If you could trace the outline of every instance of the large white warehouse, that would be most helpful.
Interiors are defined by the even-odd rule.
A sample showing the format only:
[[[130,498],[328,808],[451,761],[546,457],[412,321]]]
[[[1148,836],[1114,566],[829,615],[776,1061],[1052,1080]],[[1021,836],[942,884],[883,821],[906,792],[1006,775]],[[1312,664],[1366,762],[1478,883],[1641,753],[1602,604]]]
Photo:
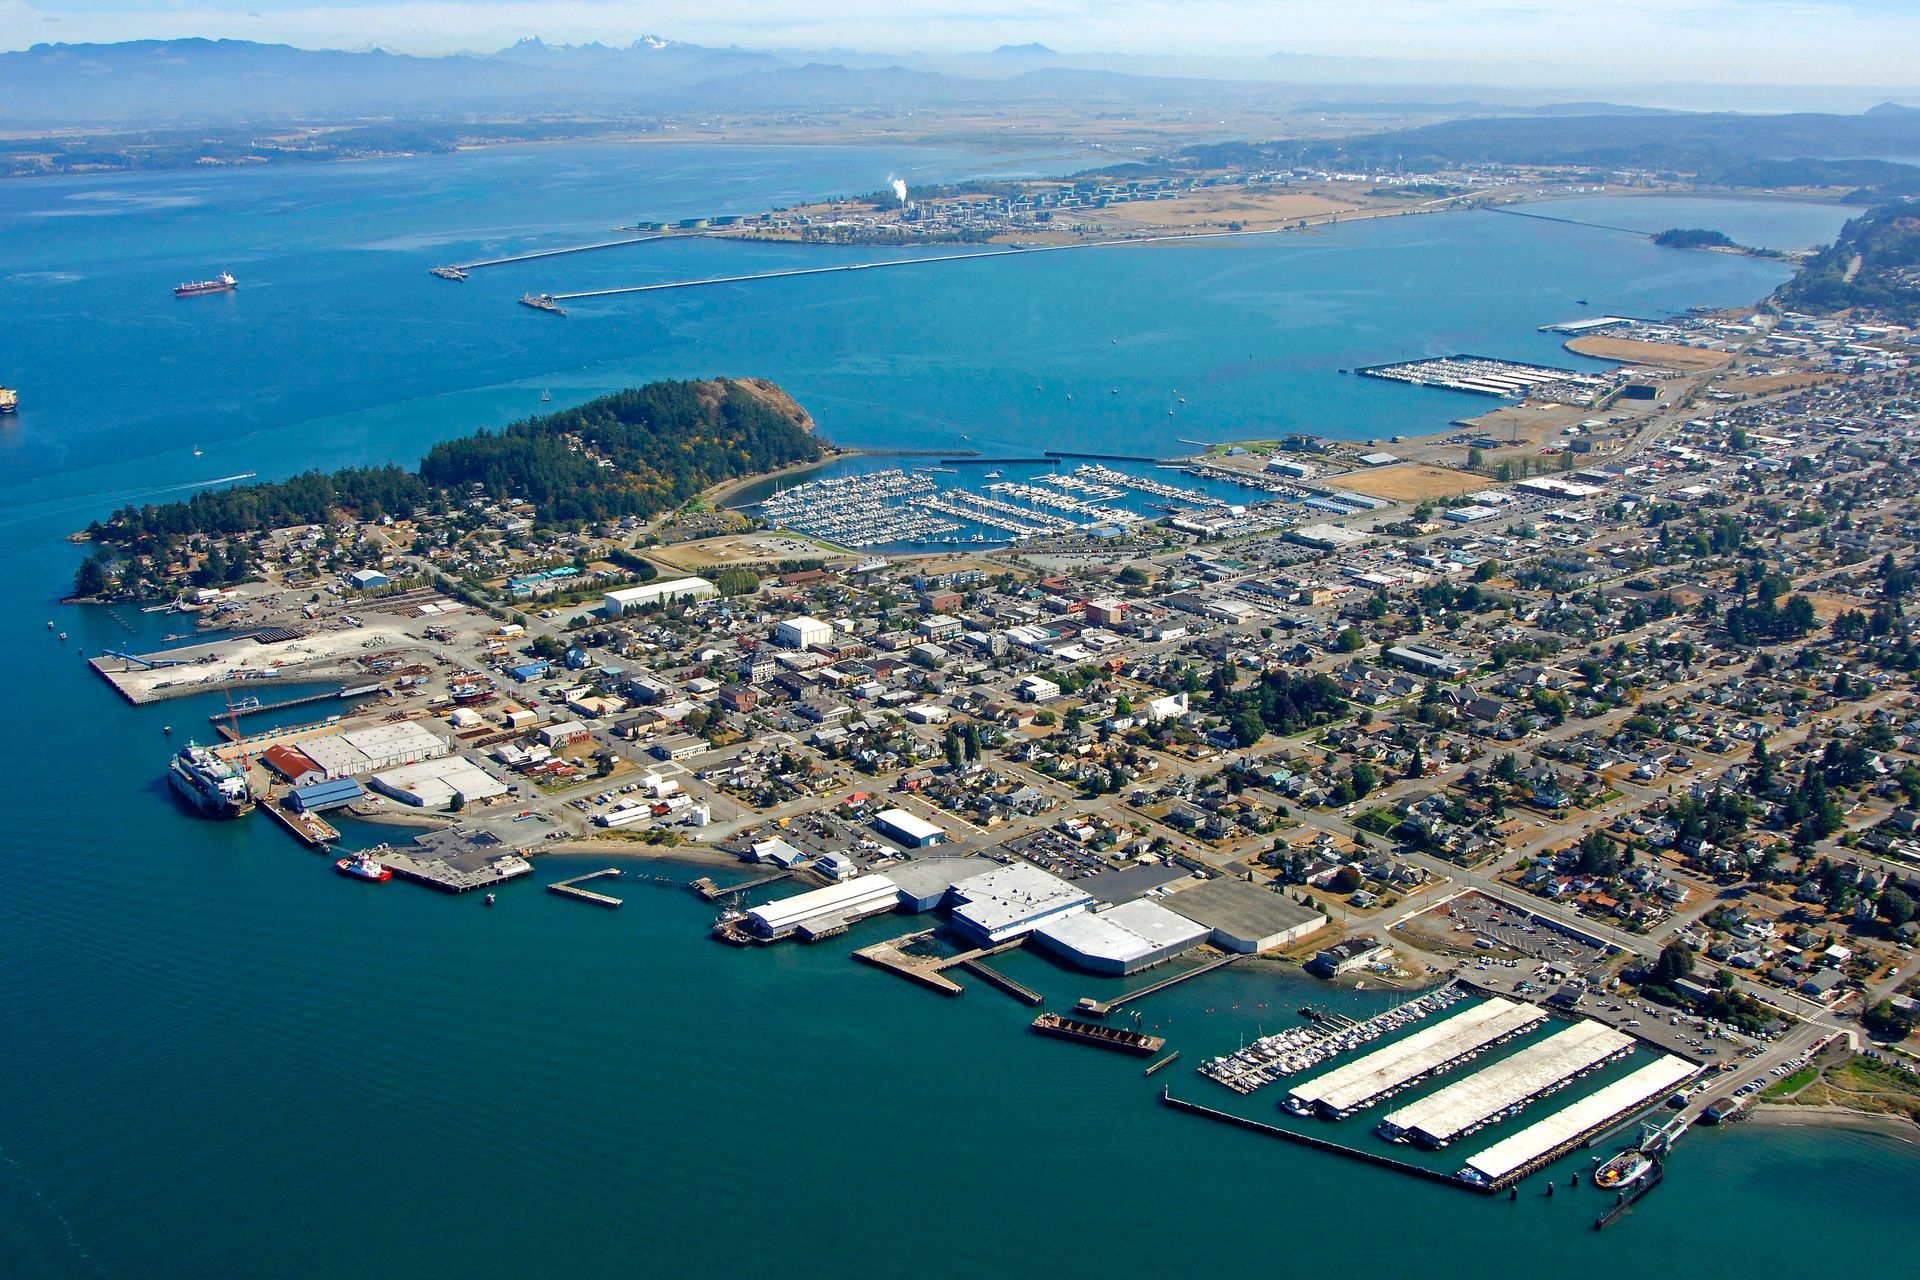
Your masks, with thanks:
[[[609,592],[603,598],[603,612],[608,618],[620,616],[624,611],[670,600],[693,602],[718,596],[718,589],[711,583],[699,577],[685,577],[667,580],[662,580]]]
[[[1208,940],[1210,929],[1151,901],[1140,899],[1100,912],[1078,912],[1047,921],[1032,931],[1037,942],[1075,965],[1093,972],[1122,975],[1131,974],[1187,951]]]
[[[746,929],[756,937],[770,941],[786,937],[803,929],[819,932],[894,909],[899,903],[898,887],[884,874],[870,874],[764,904],[747,911]]]
[[[995,945],[1023,936],[1051,918],[1087,911],[1093,903],[1091,895],[1067,882],[1027,863],[1014,863],[962,881],[953,886],[953,923],[963,934],[984,945]]]

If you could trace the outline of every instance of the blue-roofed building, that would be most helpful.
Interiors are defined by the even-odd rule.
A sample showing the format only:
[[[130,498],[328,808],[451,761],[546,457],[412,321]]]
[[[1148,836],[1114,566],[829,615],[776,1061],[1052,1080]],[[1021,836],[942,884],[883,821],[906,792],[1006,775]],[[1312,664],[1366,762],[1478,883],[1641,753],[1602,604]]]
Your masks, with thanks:
[[[536,660],[510,668],[509,673],[516,681],[524,683],[546,677],[551,672],[551,664],[544,660]]]
[[[299,812],[320,812],[339,808],[357,802],[365,797],[365,791],[359,782],[351,777],[343,777],[296,788],[289,794],[292,807]]]
[[[387,574],[373,569],[361,569],[348,575],[348,583],[355,590],[367,590],[390,585],[391,579]]]

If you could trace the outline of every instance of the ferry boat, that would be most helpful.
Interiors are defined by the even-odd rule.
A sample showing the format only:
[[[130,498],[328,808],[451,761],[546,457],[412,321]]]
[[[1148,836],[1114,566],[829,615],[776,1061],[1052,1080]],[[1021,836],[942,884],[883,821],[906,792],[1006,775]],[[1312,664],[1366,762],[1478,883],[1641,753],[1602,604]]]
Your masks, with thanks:
[[[1603,1190],[1622,1190],[1632,1186],[1647,1176],[1654,1168],[1654,1160],[1639,1149],[1629,1149],[1616,1155],[1604,1163],[1595,1172],[1592,1184]]]
[[[254,799],[244,775],[235,766],[219,757],[210,749],[189,741],[171,760],[168,776],[174,789],[206,815],[224,818],[238,817],[253,809]]]
[[[0,414],[7,414],[16,413],[18,406],[18,393],[13,389],[0,387]]]
[[[353,878],[374,882],[386,882],[394,876],[392,870],[366,854],[362,853],[339,859],[335,863],[336,870],[341,874]]]
[[[181,298],[233,291],[237,288],[237,279],[229,273],[224,271],[218,276],[209,280],[184,283],[176,287],[174,295]]]

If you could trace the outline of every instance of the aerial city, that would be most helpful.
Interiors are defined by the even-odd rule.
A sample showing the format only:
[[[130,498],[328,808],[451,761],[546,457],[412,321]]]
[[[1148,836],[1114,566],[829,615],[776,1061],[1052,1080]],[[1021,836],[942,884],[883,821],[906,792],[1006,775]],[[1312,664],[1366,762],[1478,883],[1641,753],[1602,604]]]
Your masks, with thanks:
[[[9,664],[11,836],[0,859],[0,1277],[1150,1277],[1344,1271],[1463,1280],[1557,1269],[1786,1280],[1849,1250],[1875,1269],[1911,1269],[1920,1222],[1920,646],[1920,11],[1835,1],[1691,0],[1614,6],[1133,0],[1022,13],[930,0],[798,14],[738,0],[207,5],[0,5],[0,595]]]

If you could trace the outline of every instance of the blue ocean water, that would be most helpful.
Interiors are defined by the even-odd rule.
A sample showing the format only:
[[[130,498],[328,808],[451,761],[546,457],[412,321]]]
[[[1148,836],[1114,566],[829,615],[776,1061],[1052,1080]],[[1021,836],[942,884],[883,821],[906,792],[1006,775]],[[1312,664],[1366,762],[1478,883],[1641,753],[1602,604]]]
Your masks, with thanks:
[[[622,912],[597,912],[517,884],[491,909],[403,885],[352,885],[261,819],[214,825],[179,811],[159,780],[167,747],[220,708],[207,697],[134,710],[88,673],[74,651],[157,646],[171,619],[56,603],[80,554],[60,537],[120,503],[228,475],[415,457],[433,440],[607,389],[665,375],[766,374],[790,386],[836,441],[873,446],[1088,447],[1154,454],[1170,437],[1223,438],[1299,427],[1361,437],[1429,429],[1485,402],[1341,376],[1340,367],[1446,350],[1562,360],[1538,325],[1601,309],[1642,313],[1757,298],[1783,269],[1720,255],[1659,253],[1628,236],[1489,214],[1355,223],[1321,235],[951,264],[579,305],[564,321],[513,305],[521,293],[818,258],[794,249],[673,243],[498,269],[459,287],[426,276],[434,262],[593,237],[617,222],[725,211],[983,170],[980,156],[870,149],[531,148],[328,168],[0,184],[0,381],[21,388],[26,408],[0,431],[0,610],[11,717],[0,750],[10,800],[0,890],[0,1276],[23,1277],[686,1275],[744,1268],[794,1276],[1137,1276],[1338,1268],[1476,1280],[1489,1270],[1636,1268],[1751,1280],[1820,1266],[1832,1242],[1912,1226],[1920,1163],[1885,1138],[1737,1131],[1690,1136],[1661,1190],[1604,1237],[1587,1229],[1597,1196],[1486,1203],[1161,1109],[1157,1088],[1207,1096],[1184,1066],[1143,1081],[1137,1063],[1026,1035],[1028,1011],[983,987],[949,1002],[847,961],[846,950],[900,927],[882,919],[824,946],[735,953],[700,937],[710,913],[687,894],[635,885]],[[1172,990],[1148,1005],[1149,1021],[1192,1061],[1281,1024],[1307,997],[1361,1011],[1392,1001],[1249,965]],[[1059,1005],[1112,987],[1021,955],[1008,966]],[[227,268],[243,279],[238,294],[175,303],[171,285]]]

